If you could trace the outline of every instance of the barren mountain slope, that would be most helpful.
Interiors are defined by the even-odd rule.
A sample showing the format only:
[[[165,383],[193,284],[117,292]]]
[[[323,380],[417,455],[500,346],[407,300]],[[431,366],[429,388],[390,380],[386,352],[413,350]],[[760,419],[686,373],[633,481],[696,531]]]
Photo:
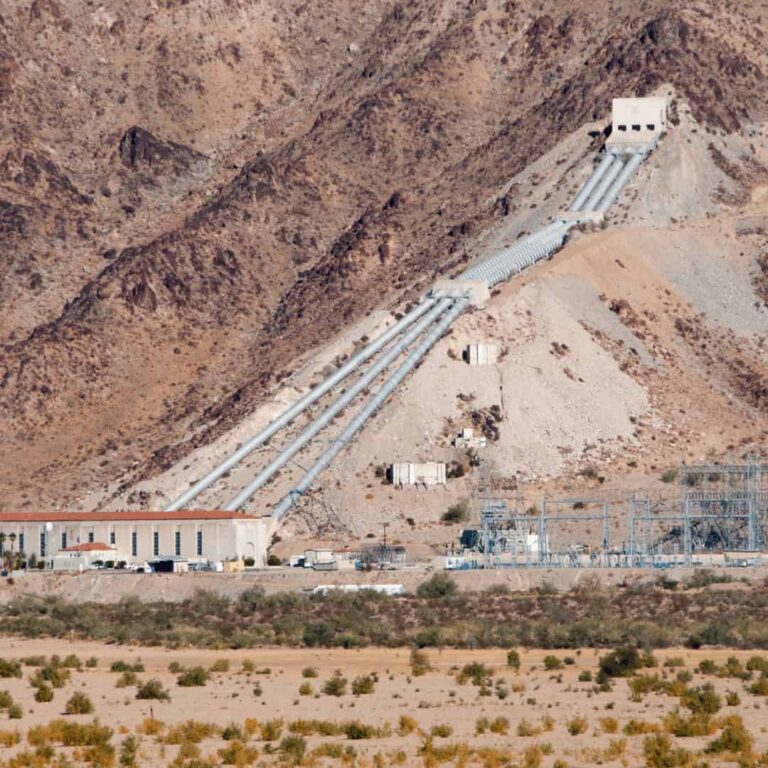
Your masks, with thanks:
[[[230,3],[220,16],[206,3],[141,7],[100,9],[87,20],[78,5],[37,1],[3,15],[3,145],[7,147],[0,183],[3,248],[0,276],[8,340],[0,366],[0,482],[3,506],[57,506],[130,470],[135,478],[154,473],[238,421],[290,370],[296,358],[377,305],[416,295],[434,276],[470,258],[487,227],[529,204],[505,183],[583,124],[607,114],[612,95],[648,92],[669,81],[703,127],[720,133],[746,132],[762,117],[766,65],[760,4],[725,11],[717,4],[511,3],[322,4],[273,7]],[[77,104],[86,89],[93,109]]]

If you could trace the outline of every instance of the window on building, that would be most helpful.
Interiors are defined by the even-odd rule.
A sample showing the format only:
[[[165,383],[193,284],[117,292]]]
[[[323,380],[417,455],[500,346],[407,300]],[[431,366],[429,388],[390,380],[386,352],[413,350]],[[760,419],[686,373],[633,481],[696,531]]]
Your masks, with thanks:
[[[91,530],[88,534],[88,541],[89,543],[93,543],[94,541],[94,532],[92,531]]]
[[[198,531],[196,535],[196,552],[198,556],[203,556],[203,535],[202,531]]]
[[[180,557],[181,553],[181,532],[176,530],[175,535],[175,555]]]
[[[618,125],[618,130],[624,132],[626,132],[627,128],[627,126],[625,125]]]
[[[138,549],[137,544],[137,532],[133,531],[131,534],[131,555],[136,558]]]
[[[109,536],[110,541],[110,545],[114,546],[116,543],[116,534],[114,530],[113,529],[110,533],[110,538]]]
[[[638,133],[641,129],[641,125],[639,124],[633,124],[632,126],[632,130],[634,131],[638,131]]]
[[[39,547],[40,557],[46,557],[46,535],[45,531],[40,533],[40,540]]]
[[[655,129],[655,124],[651,123],[650,123],[646,125],[646,129],[650,131],[654,131]]]
[[[61,548],[63,549],[67,547],[67,534],[64,530],[61,534]]]
[[[18,537],[19,548],[19,552],[24,552],[24,534],[20,533]]]
[[[159,531],[154,531],[153,534],[153,555],[158,557],[159,553]]]

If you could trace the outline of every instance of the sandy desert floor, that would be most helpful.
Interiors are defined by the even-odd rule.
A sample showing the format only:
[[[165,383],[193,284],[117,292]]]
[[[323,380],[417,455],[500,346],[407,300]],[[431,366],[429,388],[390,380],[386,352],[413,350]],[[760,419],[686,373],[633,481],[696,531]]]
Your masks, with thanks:
[[[0,763],[4,766],[53,765],[52,752],[38,746],[47,739],[56,752],[97,765],[186,766],[234,764],[377,765],[518,765],[522,766],[649,765],[694,765],[713,741],[747,731],[753,740],[749,753],[754,761],[768,749],[765,697],[747,691],[760,677],[755,671],[747,681],[733,676],[739,665],[724,666],[730,656],[746,666],[751,653],[717,649],[656,651],[657,667],[644,669],[632,678],[614,678],[608,691],[586,678],[596,676],[602,651],[558,652],[520,649],[520,670],[508,667],[505,650],[444,650],[425,653],[429,671],[415,676],[409,649],[316,650],[271,648],[246,651],[172,650],[49,640],[20,640],[0,639],[0,657],[22,660],[22,676],[0,680],[0,685],[21,708],[20,720],[0,713]],[[68,723],[91,723],[94,717],[112,730],[113,757],[59,745],[51,728],[47,738],[34,728],[62,718]],[[678,737],[665,735],[677,728],[668,718],[678,708],[684,718],[691,714],[679,692],[710,684],[719,697],[719,710],[708,718],[707,736]],[[30,657],[75,654],[83,663],[47,703],[36,702],[31,678],[40,668],[29,665]],[[138,683],[156,678],[170,694],[170,701],[136,700],[137,686],[116,687],[121,674],[110,670],[113,663],[139,664]],[[181,687],[168,667],[174,662],[184,669],[217,667],[227,671],[211,671],[205,687]],[[74,692],[86,693],[95,707],[91,715],[63,715],[66,704]],[[666,692],[633,693],[630,687],[657,677],[656,687],[682,680]],[[711,767],[736,759],[725,751],[703,755]],[[330,695],[323,688],[338,676],[347,681],[343,695]],[[353,695],[352,682],[371,677],[373,692]],[[462,680],[462,669],[478,663],[482,680]],[[716,673],[705,674],[697,669],[704,659],[713,660]],[[655,762],[649,751],[654,746],[674,762]],[[560,668],[545,669],[546,656],[557,658]],[[174,725],[197,721],[183,731]]]

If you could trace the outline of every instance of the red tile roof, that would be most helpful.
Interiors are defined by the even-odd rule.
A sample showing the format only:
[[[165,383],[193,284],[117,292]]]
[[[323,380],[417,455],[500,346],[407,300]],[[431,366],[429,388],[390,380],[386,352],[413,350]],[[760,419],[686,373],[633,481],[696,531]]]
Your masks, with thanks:
[[[64,548],[59,551],[66,552],[78,552],[99,551],[114,550],[115,548],[106,544],[97,542],[87,542]]]
[[[200,510],[182,511],[173,512],[151,511],[97,512],[0,512],[0,523],[53,522],[112,522],[135,521],[203,520],[247,519],[251,517],[242,513],[215,510],[211,511]]]

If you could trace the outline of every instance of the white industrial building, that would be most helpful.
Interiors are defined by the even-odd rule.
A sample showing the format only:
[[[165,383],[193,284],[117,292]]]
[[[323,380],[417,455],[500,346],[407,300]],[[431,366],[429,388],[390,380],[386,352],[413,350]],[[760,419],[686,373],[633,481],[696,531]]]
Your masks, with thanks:
[[[471,365],[492,365],[496,364],[498,356],[498,348],[495,344],[479,343],[467,345],[464,351],[464,359]]]
[[[5,551],[24,552],[27,559],[32,556],[52,567],[55,560],[73,559],[73,571],[92,557],[75,548],[85,544],[101,544],[104,548],[97,559],[106,560],[105,554],[113,552],[118,560],[140,564],[165,556],[200,561],[206,560],[215,562],[252,558],[257,566],[265,565],[271,530],[271,519],[254,517],[235,512],[209,511],[149,512],[122,512],[0,513],[0,533],[5,534]]]
[[[426,487],[438,485],[446,485],[446,464],[442,462],[433,462],[419,463],[403,462],[390,465],[388,473],[388,477],[394,485],[403,486],[416,486],[421,485]]]
[[[611,135],[606,143],[608,149],[627,150],[638,148],[646,148],[654,146],[661,134],[667,131],[667,99],[663,97],[638,97],[636,98],[617,98],[612,100],[612,128]]]

